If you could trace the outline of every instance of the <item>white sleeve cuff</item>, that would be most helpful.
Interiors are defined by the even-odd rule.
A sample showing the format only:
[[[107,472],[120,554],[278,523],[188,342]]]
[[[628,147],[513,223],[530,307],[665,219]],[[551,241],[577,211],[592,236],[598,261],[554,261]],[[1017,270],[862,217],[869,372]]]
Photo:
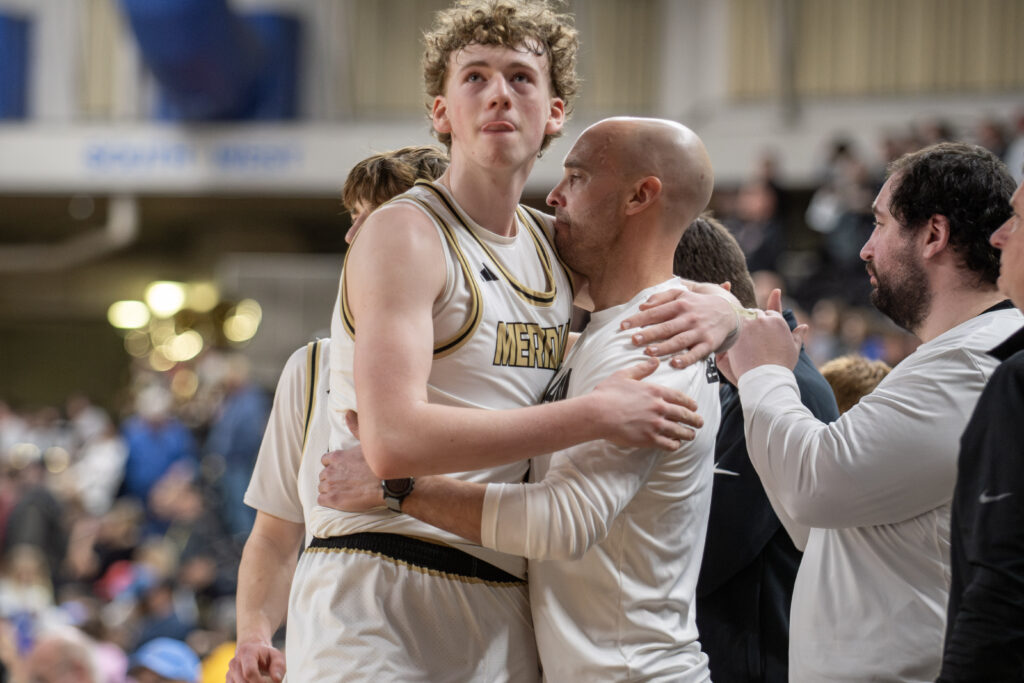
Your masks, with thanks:
[[[528,526],[526,522],[526,496],[525,485],[492,483],[487,486],[484,497],[481,521],[481,545],[506,553],[523,556],[525,552],[525,538]]]
[[[799,401],[799,392],[793,372],[784,366],[772,364],[765,364],[752,369],[743,374],[738,380],[737,386],[745,415],[762,401],[767,394],[777,387],[783,385],[791,385]]]

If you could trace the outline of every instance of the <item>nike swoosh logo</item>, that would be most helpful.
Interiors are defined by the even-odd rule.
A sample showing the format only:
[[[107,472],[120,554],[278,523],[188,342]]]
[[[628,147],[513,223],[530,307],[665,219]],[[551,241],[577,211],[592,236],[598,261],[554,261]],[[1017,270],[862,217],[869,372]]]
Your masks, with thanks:
[[[1012,491],[996,495],[991,496],[987,495],[987,491],[985,491],[980,494],[979,499],[980,504],[986,504],[998,501],[1013,495]]]
[[[721,474],[731,476],[740,476],[739,473],[724,469],[718,467],[717,462],[714,467],[713,474]]]

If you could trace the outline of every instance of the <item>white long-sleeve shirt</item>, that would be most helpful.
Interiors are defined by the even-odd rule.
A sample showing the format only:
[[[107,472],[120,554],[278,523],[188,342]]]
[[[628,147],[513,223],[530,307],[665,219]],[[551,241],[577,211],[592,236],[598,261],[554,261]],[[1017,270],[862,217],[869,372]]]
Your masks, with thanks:
[[[705,422],[696,439],[673,452],[648,449],[625,451],[605,441],[590,442],[533,461],[530,484],[489,484],[482,519],[482,545],[528,558],[531,607],[545,679],[553,681],[656,680],[689,682],[708,680],[707,659],[698,646],[693,601],[709,511],[715,438],[719,417],[718,378],[712,360],[679,371],[664,363],[647,380],[682,390],[695,399]],[[673,280],[641,292],[631,302],[595,313],[548,389],[559,398],[584,394],[609,375],[645,359],[618,326],[648,295],[679,284]]]
[[[998,310],[975,317],[924,344],[902,362],[873,391],[836,421],[827,425],[814,418],[800,402],[795,380],[788,369],[770,364],[755,368],[738,379],[748,448],[754,466],[774,501],[796,522],[810,528],[810,535],[796,583],[791,611],[790,674],[792,681],[933,681],[939,670],[949,583],[949,516],[960,436],[996,361],[986,352],[1023,324],[1017,310]]]

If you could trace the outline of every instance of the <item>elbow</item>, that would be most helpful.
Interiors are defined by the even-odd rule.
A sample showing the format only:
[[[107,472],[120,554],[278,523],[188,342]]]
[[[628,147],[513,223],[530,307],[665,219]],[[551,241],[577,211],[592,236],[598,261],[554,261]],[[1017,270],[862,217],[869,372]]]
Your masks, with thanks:
[[[528,559],[541,560],[576,561],[581,559],[606,536],[606,529],[601,526],[588,526],[584,528],[570,530],[566,529],[561,533],[552,533],[547,538],[547,543],[540,547],[537,555],[527,552]]]
[[[388,439],[365,437],[361,443],[363,451],[363,456],[370,469],[381,479],[391,479],[412,476],[409,449],[403,447],[394,439]]]
[[[364,446],[364,459],[375,475],[381,479],[394,479],[409,476],[408,466],[395,452],[384,449],[372,449]]]
[[[572,544],[547,546],[535,552],[526,552],[527,559],[538,561],[577,561],[583,558],[589,550],[589,545],[578,544],[570,543]]]
[[[825,528],[836,526],[834,518],[837,508],[835,499],[829,500],[823,497],[793,494],[780,497],[780,502],[787,515],[797,524],[808,527]]]

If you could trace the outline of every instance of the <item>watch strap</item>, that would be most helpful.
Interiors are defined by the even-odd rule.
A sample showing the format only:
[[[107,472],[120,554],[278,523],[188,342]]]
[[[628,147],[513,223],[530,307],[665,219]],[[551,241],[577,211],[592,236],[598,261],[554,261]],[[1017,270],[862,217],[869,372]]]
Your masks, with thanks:
[[[381,485],[384,503],[387,508],[398,513],[402,512],[401,506],[404,499],[413,491],[415,479],[412,477],[382,480]]]

